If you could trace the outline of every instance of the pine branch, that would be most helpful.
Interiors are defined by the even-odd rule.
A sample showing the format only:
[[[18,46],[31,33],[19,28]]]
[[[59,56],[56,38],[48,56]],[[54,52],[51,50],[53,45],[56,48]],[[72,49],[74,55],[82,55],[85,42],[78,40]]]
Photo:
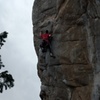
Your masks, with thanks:
[[[11,74],[10,73],[9,75],[7,70],[0,73],[0,93],[4,92],[3,91],[3,89],[4,87],[6,91],[8,87],[9,88],[10,88],[14,86],[14,80]],[[5,38],[7,38],[7,36],[8,32],[5,31],[1,33],[0,36],[0,50],[1,48],[4,44],[5,41],[6,43]],[[2,64],[4,63],[1,61],[1,54],[0,56],[0,70],[2,67],[6,67]]]

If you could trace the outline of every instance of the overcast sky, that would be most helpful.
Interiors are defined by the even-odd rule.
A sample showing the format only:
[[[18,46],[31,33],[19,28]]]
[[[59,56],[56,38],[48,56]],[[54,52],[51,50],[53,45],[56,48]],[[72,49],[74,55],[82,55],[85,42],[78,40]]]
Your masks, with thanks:
[[[4,64],[6,67],[3,69],[1,70],[8,70],[10,74],[12,74],[15,80],[15,84],[14,88],[10,89],[9,89],[1,94],[0,95],[0,100],[40,100],[39,96],[40,88],[40,81],[37,75],[37,65],[36,67],[37,61],[37,57],[34,50],[33,40],[32,27],[32,8],[34,0],[0,0],[0,32],[7,31],[9,34],[5,44],[0,51],[0,52],[2,56],[2,60]]]

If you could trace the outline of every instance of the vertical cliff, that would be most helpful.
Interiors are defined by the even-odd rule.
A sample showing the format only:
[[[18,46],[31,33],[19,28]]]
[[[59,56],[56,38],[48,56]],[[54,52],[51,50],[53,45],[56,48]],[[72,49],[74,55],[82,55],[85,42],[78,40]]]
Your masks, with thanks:
[[[40,77],[41,81],[41,90],[40,95],[43,100],[100,100],[100,47],[100,0],[35,0],[33,8],[32,17],[33,22],[34,44],[38,58],[38,62],[37,66],[38,70],[38,76]],[[56,58],[55,59],[51,57],[50,58],[49,51],[45,52],[47,53],[42,53],[40,47],[41,41],[39,33],[41,31],[45,32],[45,30],[49,30],[53,37],[51,44],[51,47],[54,54]]]

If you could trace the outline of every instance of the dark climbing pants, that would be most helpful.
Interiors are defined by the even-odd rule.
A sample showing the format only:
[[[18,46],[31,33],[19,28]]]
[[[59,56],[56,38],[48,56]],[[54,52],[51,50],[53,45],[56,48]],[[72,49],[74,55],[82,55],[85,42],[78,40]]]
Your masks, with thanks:
[[[47,52],[47,48],[51,54],[52,53],[50,45],[50,43],[46,42],[48,41],[43,40],[40,46],[42,50],[42,52]]]

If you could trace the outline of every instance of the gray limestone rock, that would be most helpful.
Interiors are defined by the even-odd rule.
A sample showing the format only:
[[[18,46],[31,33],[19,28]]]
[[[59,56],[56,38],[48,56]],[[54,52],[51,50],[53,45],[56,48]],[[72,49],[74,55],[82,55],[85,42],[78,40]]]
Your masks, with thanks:
[[[34,40],[34,44],[35,48],[38,58],[38,74],[41,80],[41,89],[40,96],[42,100],[100,100],[100,78],[99,80],[100,74],[100,0],[35,0],[32,13],[33,28]],[[51,42],[51,48],[55,58],[51,57],[50,53],[48,49],[47,52],[43,53],[40,48],[41,41],[42,41],[40,37],[40,31],[46,32],[44,31],[47,30],[51,33],[53,38]]]

